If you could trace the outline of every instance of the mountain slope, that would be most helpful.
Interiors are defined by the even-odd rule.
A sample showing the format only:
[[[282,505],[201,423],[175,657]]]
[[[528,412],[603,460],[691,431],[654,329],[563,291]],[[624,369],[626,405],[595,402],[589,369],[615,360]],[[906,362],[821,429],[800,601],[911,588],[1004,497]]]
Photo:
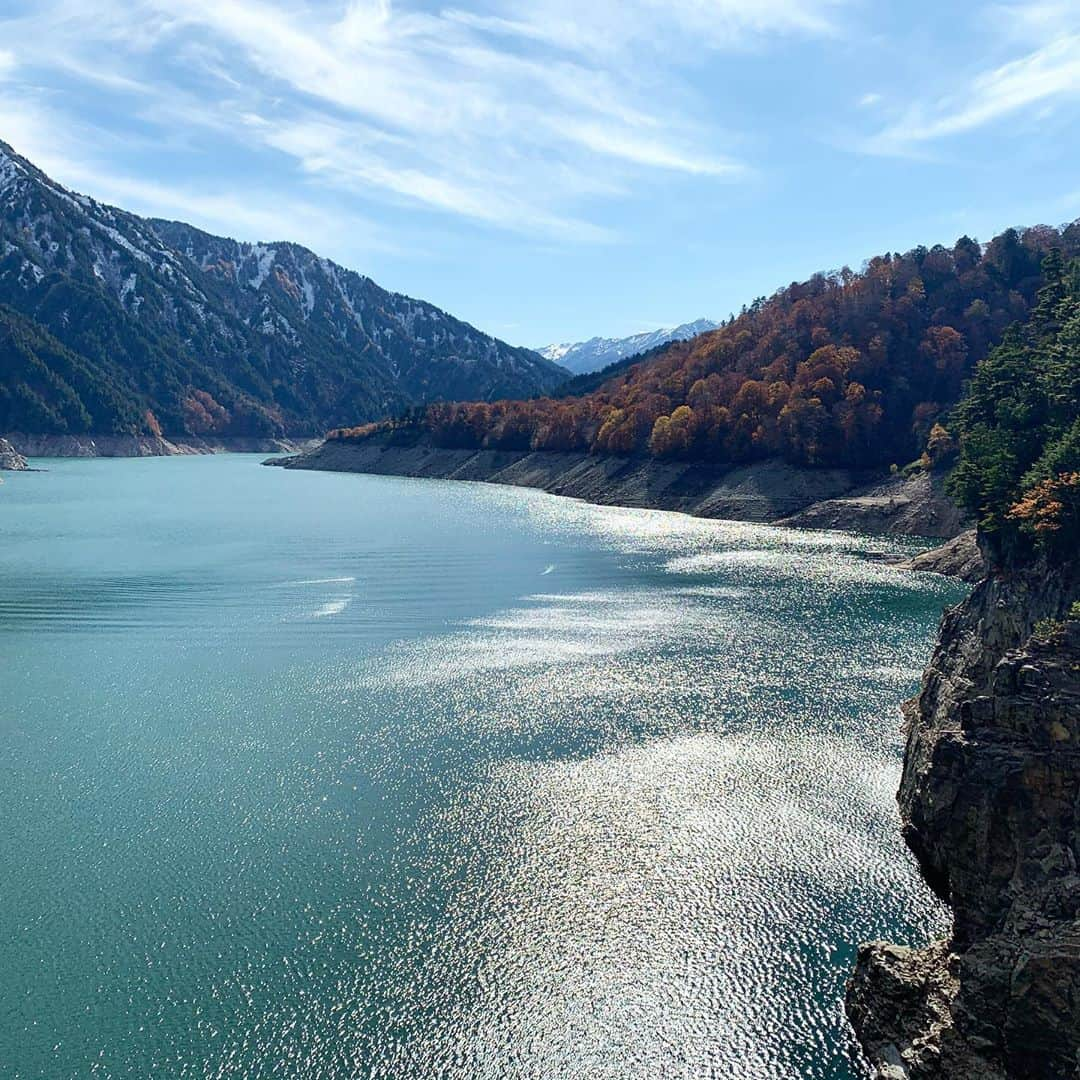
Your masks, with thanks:
[[[709,319],[701,319],[672,328],[665,328],[620,338],[595,337],[587,341],[571,344],[551,344],[537,351],[549,360],[560,364],[576,375],[591,373],[622,359],[643,353],[674,341],[688,340],[708,331],[718,328],[719,324]]]
[[[1026,321],[1043,280],[1042,261],[1055,248],[1070,256],[1080,254],[1080,222],[1058,229],[1045,226],[1006,231],[983,246],[964,236],[951,249],[940,245],[872,258],[858,274],[848,269],[796,283],[758,301],[718,329],[577,381],[581,393],[522,401],[432,404],[423,416],[406,418],[441,447],[585,452],[733,465],[778,458],[796,466],[874,469],[911,462],[929,448],[928,465],[947,448],[948,437],[931,439],[959,399],[972,370],[1011,324]],[[339,438],[363,437],[346,429]]]
[[[0,362],[2,369],[0,429],[54,432],[253,435],[318,433],[347,419],[373,418],[439,398],[529,396],[554,388],[566,378],[565,370],[530,351],[506,345],[426,303],[384,290],[372,281],[290,243],[250,244],[215,237],[180,223],[145,219],[68,191],[0,142]]]

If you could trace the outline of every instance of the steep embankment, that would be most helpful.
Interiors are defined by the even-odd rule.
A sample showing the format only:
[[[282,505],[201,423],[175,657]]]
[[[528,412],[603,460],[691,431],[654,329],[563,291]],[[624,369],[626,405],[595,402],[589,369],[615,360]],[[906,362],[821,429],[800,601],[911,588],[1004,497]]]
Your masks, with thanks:
[[[938,643],[918,697],[907,705],[909,734],[899,801],[905,837],[932,888],[954,908],[952,938],[917,950],[879,943],[862,947],[849,991],[848,1014],[879,1075],[917,1080],[991,1080],[1018,1077],[1061,1080],[1080,1075],[1080,697],[1080,622],[1065,619],[1080,590],[1080,568],[1074,563],[1063,568],[1042,565],[985,579],[966,602],[946,614]]]
[[[741,466],[663,460],[647,455],[623,456],[574,452],[450,449],[434,446],[429,437],[390,432],[359,440],[330,440],[297,457],[270,462],[289,468],[354,472],[436,479],[467,480],[530,487],[599,504],[674,510],[704,517],[790,524],[797,527],[849,529],[881,534],[952,537],[963,527],[963,517],[928,475],[882,481],[874,474],[842,469],[805,469],[774,460]]]
[[[919,696],[906,706],[908,736],[898,800],[904,836],[929,885],[954,911],[950,938],[917,950],[879,943],[862,947],[846,1001],[853,1026],[880,1076],[915,1080],[1064,1080],[1080,1076],[1080,442],[1080,261],[1069,265],[1056,251],[1044,263],[1045,284],[1028,325],[1014,328],[979,367],[950,421],[960,449],[950,487],[965,504],[979,511],[980,542],[992,570],[966,602],[946,614]]]
[[[964,531],[940,547],[921,553],[906,562],[898,564],[901,569],[937,573],[958,578],[973,585],[979,582],[988,574],[985,562],[978,546],[976,530],[972,528]]]

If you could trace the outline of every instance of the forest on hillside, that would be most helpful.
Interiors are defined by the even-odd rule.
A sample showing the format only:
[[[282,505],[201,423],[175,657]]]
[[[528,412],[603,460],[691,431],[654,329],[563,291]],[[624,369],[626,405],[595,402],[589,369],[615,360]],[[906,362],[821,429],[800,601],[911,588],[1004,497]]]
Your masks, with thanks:
[[[569,373],[529,350],[505,344],[427,303],[382,288],[372,280],[292,243],[251,244],[215,236],[180,222],[144,218],[67,190],[0,140],[0,433],[153,435],[210,437],[312,435],[336,424],[378,418],[416,403],[470,397],[489,399],[554,391]]]
[[[1045,282],[1029,322],[1009,328],[1002,343],[979,365],[964,396],[949,422],[948,439],[957,441],[960,454],[946,484],[951,493],[978,516],[981,532],[997,557],[1005,561],[1027,557],[1035,547],[1051,558],[1074,559],[1080,549],[1080,260],[1068,261],[1056,250],[1044,261]]]
[[[332,439],[361,439],[389,427],[423,430],[443,447],[583,451],[740,463],[774,456],[807,466],[879,467],[910,462],[924,452],[933,427],[953,410],[974,370],[1013,325],[1027,323],[1044,283],[1043,262],[1053,250],[1068,258],[1080,254],[1080,222],[1059,229],[1047,226],[1007,230],[984,246],[965,236],[951,247],[937,246],[871,258],[862,269],[822,273],[758,300],[716,330],[625,367],[593,390],[576,396],[515,401],[437,403],[385,423],[331,431]]]

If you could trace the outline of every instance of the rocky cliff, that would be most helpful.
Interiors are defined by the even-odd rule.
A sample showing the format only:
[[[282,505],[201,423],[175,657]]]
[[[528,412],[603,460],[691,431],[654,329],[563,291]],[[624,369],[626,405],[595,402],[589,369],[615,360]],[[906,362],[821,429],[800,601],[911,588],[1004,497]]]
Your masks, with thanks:
[[[878,943],[861,947],[846,1006],[856,1032],[879,1076],[915,1080],[1057,1080],[1080,1076],[1080,622],[1068,616],[1080,592],[1080,562],[1063,565],[1040,564],[1019,572],[997,572],[981,582],[967,600],[944,616],[939,640],[918,696],[906,706],[908,736],[899,802],[904,835],[929,884],[954,910],[952,937],[919,950]]]
[[[987,575],[987,567],[977,542],[976,529],[965,530],[938,548],[923,552],[907,561],[897,564],[902,569],[935,573],[955,577],[972,584],[977,584]]]

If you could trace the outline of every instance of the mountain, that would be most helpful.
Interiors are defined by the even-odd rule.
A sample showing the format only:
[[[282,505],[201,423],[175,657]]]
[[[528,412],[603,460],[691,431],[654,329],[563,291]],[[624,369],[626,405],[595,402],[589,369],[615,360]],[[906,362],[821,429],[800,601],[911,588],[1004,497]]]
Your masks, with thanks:
[[[716,328],[720,325],[708,319],[700,319],[679,326],[641,333],[623,338],[609,338],[595,337],[587,341],[571,344],[551,344],[537,351],[547,359],[560,364],[575,374],[591,373],[622,359],[646,352],[673,341],[690,339]]]
[[[563,368],[531,351],[508,345],[424,302],[385,290],[369,279],[289,242],[254,244],[216,237],[179,222],[146,219],[67,190],[0,141],[0,432],[201,435],[310,435],[358,418],[375,418],[438,399],[526,397],[551,390],[567,378]]]

